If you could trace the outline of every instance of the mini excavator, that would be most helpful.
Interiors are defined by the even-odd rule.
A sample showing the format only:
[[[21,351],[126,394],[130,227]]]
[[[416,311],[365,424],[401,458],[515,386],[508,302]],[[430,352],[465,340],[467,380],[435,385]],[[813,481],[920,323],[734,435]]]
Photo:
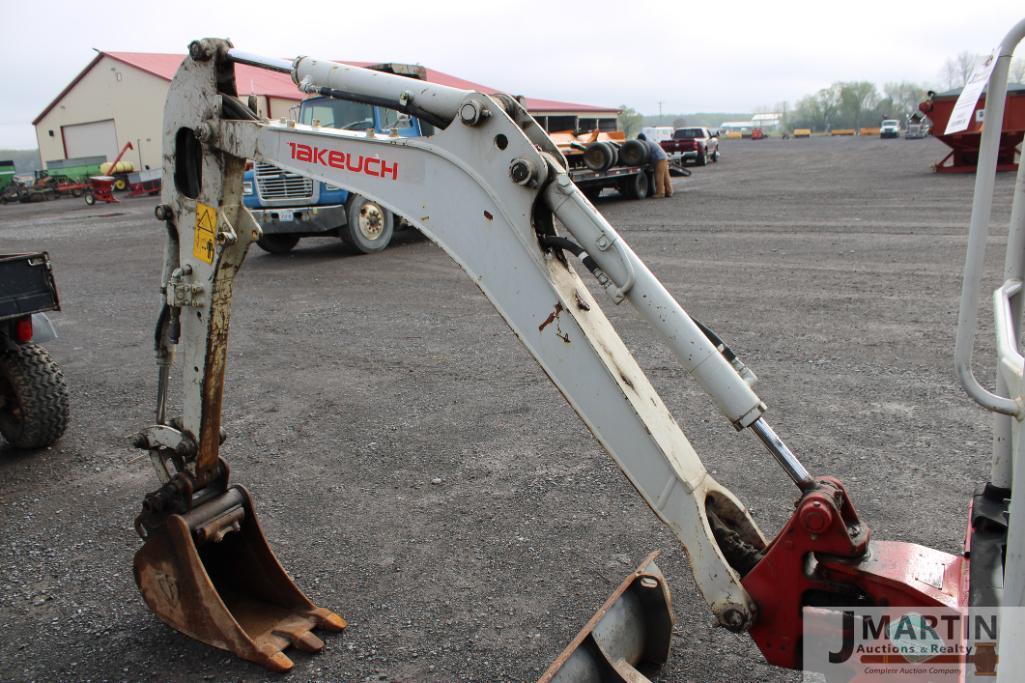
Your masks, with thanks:
[[[997,416],[992,478],[975,494],[964,554],[953,555],[913,544],[875,539],[841,480],[811,474],[765,419],[766,407],[752,388],[754,375],[714,332],[690,317],[572,181],[563,154],[515,98],[491,96],[310,57],[282,60],[240,51],[223,39],[194,41],[171,84],[164,115],[164,184],[157,216],[167,227],[156,338],[158,369],[156,421],[137,435],[136,445],[148,452],[162,485],[146,497],[135,527],[145,542],[135,557],[135,579],[148,606],[163,621],[189,636],[276,671],[292,668],[286,647],[315,652],[325,644],[313,631],[345,629],[344,618],[312,603],[290,579],[266,543],[247,489],[231,482],[228,464],[221,456],[221,414],[234,279],[261,230],[241,201],[246,160],[262,161],[357,192],[402,216],[448,253],[472,278],[653,511],[685,547],[699,591],[722,628],[749,634],[770,664],[800,669],[804,618],[809,611],[854,604],[964,610],[974,605],[1022,606],[1025,595],[1025,497],[1010,498],[1012,481],[1025,481],[1021,428],[1025,415],[1021,323],[1025,261],[1025,171],[1018,171],[1004,283],[995,294],[1000,373],[993,393],[981,387],[970,370],[982,259],[990,216],[998,126],[986,127],[977,177],[957,343],[957,370],[970,395]],[[751,432],[797,486],[794,514],[774,538],[766,538],[741,501],[713,478],[580,277],[594,277],[613,304],[630,303],[736,430]],[[542,679],[641,681],[667,652],[672,619],[665,580],[650,556],[613,596]],[[263,119],[239,99],[233,69],[239,63],[288,74],[302,93],[390,107],[432,124],[432,135],[410,138]],[[987,120],[1000,121],[1010,55],[1025,32],[1024,20],[1003,39],[990,85]],[[1025,664],[1024,632],[1007,626],[1000,634],[1000,681],[1009,681]],[[172,367],[176,354],[183,371],[182,415],[166,416]]]

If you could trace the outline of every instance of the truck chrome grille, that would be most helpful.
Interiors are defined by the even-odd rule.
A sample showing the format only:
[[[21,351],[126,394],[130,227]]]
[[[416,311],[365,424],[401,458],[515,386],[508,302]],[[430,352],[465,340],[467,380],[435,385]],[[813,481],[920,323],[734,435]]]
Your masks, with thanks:
[[[314,192],[314,183],[312,179],[290,172],[268,163],[258,162],[255,166],[255,175],[258,193],[263,200],[298,199],[312,199]]]

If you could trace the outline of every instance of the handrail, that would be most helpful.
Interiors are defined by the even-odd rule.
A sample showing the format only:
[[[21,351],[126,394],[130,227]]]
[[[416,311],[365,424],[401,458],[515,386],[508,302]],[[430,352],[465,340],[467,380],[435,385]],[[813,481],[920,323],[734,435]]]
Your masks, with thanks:
[[[994,393],[984,388],[975,377],[971,364],[977,325],[979,290],[991,215],[998,151],[1004,113],[1009,65],[1014,48],[1025,36],[1025,18],[1003,38],[998,50],[997,61],[986,89],[986,120],[991,124],[984,126],[977,167],[965,266],[960,303],[955,348],[955,367],[959,380],[966,391],[975,401],[988,410],[1025,419],[1023,406],[1008,398]],[[1015,196],[1014,201],[1016,206],[1020,197]]]
[[[1025,373],[1025,357],[1018,351],[1017,328],[1011,302],[1011,298],[1020,293],[1023,288],[1022,280],[1009,280],[993,292],[993,303],[994,323],[999,372],[1010,373],[1012,377],[1020,381]]]

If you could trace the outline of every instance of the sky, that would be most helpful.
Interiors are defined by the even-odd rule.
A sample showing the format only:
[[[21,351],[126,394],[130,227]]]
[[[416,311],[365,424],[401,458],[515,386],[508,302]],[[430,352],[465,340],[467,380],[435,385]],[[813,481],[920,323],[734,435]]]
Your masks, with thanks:
[[[395,0],[380,3],[187,0],[89,4],[84,2],[3,0],[3,21],[0,25],[0,81],[7,91],[0,101],[0,148],[31,149],[37,145],[31,122],[99,51],[184,52],[192,39],[209,36],[230,38],[238,49],[282,58],[300,55],[359,61],[418,63],[511,93],[586,104],[631,107],[643,113],[747,112],[797,100],[837,81],[868,80],[878,84],[903,80],[938,83],[943,63],[961,52],[988,53],[1025,13],[1025,6],[1014,0],[887,2],[729,0],[705,3],[648,0],[572,2],[455,3]]]

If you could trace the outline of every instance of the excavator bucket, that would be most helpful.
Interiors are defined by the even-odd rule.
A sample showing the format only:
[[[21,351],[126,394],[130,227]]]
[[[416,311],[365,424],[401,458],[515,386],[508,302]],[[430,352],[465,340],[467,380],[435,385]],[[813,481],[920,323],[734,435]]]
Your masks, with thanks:
[[[183,514],[169,514],[164,524],[150,533],[134,560],[135,579],[148,606],[160,619],[186,635],[281,673],[292,668],[294,662],[282,651],[290,645],[307,652],[319,652],[325,643],[311,632],[315,627],[339,632],[347,626],[346,620],[326,609],[316,607],[293,583],[272,552],[254,513],[252,500],[245,488],[236,485]]]
[[[537,683],[650,683],[648,676],[654,674],[668,658],[674,620],[672,612],[670,591],[662,573],[653,560],[660,554],[656,551],[648,556],[619,586],[541,677]]]

